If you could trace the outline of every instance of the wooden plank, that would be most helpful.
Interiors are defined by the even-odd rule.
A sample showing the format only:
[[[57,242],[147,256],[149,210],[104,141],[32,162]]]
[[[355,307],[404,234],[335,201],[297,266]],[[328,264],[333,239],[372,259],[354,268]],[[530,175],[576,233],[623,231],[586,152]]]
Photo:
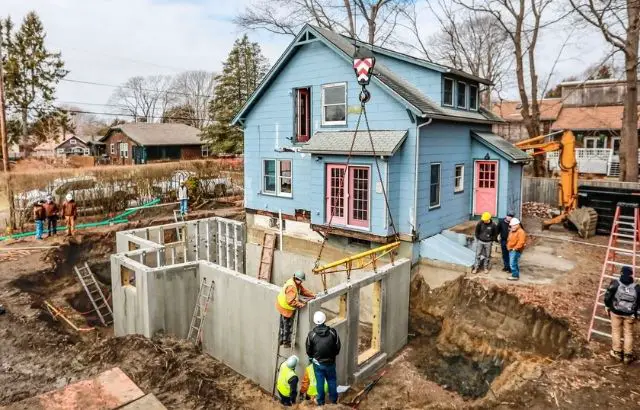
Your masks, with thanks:
[[[347,294],[345,294],[340,296],[339,302],[339,306],[338,317],[343,319],[346,318],[347,312]]]
[[[265,233],[264,235],[262,248],[258,275],[258,279],[268,282],[272,281],[271,280],[272,269],[273,261],[273,257],[275,248],[276,240],[276,235],[272,233]]]
[[[382,284],[381,280],[373,283],[372,300],[372,330],[371,349],[374,349],[376,351],[380,351],[381,345],[381,304]]]

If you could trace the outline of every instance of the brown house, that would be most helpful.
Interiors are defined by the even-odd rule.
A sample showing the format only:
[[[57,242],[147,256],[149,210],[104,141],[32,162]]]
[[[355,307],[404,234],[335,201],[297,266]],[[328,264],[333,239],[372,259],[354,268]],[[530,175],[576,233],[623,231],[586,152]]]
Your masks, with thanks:
[[[492,108],[492,112],[502,118],[506,122],[493,125],[493,132],[512,142],[520,141],[529,138],[521,113],[522,104],[518,101],[509,101],[505,100],[495,104]],[[540,126],[539,135],[547,134],[558,117],[563,105],[561,98],[547,98],[539,101],[540,113]]]
[[[91,155],[91,150],[89,145],[82,139],[81,139],[76,136],[70,136],[70,137],[55,147],[55,155],[59,157],[74,156],[87,156]]]
[[[209,156],[208,146],[201,141],[199,129],[184,124],[166,123],[129,123],[112,127],[100,141],[105,144],[105,154],[109,163],[129,165],[134,164],[142,164],[157,161],[168,161],[175,160],[196,159]]]

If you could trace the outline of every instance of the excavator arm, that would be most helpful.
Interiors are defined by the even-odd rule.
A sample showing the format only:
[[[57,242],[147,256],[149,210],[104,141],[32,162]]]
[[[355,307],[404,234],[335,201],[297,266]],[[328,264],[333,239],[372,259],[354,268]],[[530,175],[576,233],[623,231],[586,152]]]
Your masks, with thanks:
[[[559,204],[561,211],[560,215],[554,218],[543,221],[543,229],[548,229],[551,225],[563,223],[568,219],[577,227],[580,235],[585,238],[595,234],[595,226],[597,219],[597,213],[591,208],[578,209],[577,203],[578,191],[578,171],[575,150],[576,143],[574,133],[570,130],[564,130],[560,140],[545,140],[561,132],[536,137],[516,143],[515,146],[523,150],[532,150],[534,156],[541,155],[551,152],[559,152],[559,158],[560,178],[558,186],[559,194]]]

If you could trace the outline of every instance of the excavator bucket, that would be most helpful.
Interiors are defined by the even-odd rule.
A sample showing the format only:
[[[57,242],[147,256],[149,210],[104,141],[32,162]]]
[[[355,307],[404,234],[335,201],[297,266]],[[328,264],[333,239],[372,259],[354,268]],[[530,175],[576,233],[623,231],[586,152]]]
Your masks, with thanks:
[[[592,208],[582,207],[569,212],[568,218],[571,223],[577,228],[579,236],[586,239],[596,234],[596,227],[598,216],[596,211]]]

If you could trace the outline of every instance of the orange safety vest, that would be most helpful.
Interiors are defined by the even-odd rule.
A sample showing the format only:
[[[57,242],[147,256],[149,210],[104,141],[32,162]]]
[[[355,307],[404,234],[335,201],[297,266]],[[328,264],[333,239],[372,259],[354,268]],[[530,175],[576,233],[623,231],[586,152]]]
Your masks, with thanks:
[[[295,290],[295,294],[296,292],[295,298],[298,299],[298,289],[295,283],[293,278],[289,278],[285,283],[281,289],[277,297],[278,304],[284,309],[292,311],[296,310],[296,308],[289,305],[287,301],[286,293],[286,289],[292,285]]]

